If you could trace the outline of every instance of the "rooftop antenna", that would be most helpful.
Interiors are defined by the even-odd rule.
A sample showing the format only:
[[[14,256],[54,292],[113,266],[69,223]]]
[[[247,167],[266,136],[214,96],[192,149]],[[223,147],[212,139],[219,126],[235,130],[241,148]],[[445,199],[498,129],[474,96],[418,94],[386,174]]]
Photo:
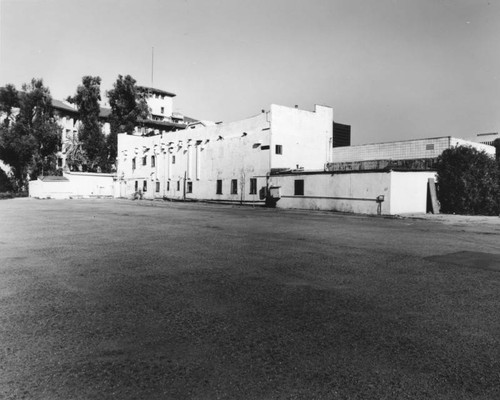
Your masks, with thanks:
[[[152,47],[152,57],[151,74],[151,87],[154,87],[154,56],[154,47]]]

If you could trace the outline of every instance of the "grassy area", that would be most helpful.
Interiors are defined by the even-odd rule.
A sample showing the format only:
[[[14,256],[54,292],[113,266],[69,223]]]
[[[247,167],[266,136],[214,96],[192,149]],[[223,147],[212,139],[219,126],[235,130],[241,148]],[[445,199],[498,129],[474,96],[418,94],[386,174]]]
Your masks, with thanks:
[[[500,316],[500,276],[497,271],[428,260],[427,256],[464,250],[495,252],[499,231],[477,227],[435,225],[431,222],[284,212],[274,210],[175,204],[157,208],[148,203],[103,200],[83,201],[54,201],[8,200],[1,211],[5,227],[0,232],[0,366],[0,396],[7,398],[65,399],[164,399],[500,399]]]

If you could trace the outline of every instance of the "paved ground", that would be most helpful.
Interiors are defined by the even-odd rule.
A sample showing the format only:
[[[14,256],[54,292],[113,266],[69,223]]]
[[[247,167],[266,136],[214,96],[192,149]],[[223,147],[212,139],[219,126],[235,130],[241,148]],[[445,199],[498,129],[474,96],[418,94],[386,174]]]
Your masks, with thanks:
[[[500,226],[493,220],[389,218],[195,204],[136,202],[116,200],[46,200],[19,199],[0,201],[0,398],[57,399],[439,399],[500,399]]]

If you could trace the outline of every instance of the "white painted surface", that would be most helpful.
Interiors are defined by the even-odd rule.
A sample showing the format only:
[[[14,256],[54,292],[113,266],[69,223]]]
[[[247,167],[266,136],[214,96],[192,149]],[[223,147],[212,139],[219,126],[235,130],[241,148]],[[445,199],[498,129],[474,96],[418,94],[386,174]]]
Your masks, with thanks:
[[[39,180],[29,181],[29,197],[37,198],[42,199],[69,199],[72,194],[72,189],[70,181],[64,181],[46,182]]]
[[[427,195],[428,179],[430,178],[435,179],[436,173],[432,171],[427,171],[423,172],[391,172],[391,180],[390,203],[391,205],[390,214],[416,213],[426,213],[427,209]]]
[[[392,171],[388,172],[377,172],[302,174],[272,176],[271,181],[274,186],[279,186],[281,198],[277,203],[277,208],[290,208],[327,210],[368,214],[374,214],[393,215],[405,213],[425,213],[427,204],[427,179],[435,177],[435,172],[397,172]],[[294,195],[295,180],[304,179],[304,195]],[[379,204],[376,200],[379,195],[384,195],[384,201]]]
[[[294,209],[304,209],[327,210],[367,214],[377,214],[378,210],[377,196],[384,195],[384,201],[381,205],[381,214],[390,214],[390,172],[378,172],[352,173],[333,174],[329,173],[313,174],[300,174],[273,176],[270,180],[274,186],[280,186],[281,199],[277,203],[277,208]],[[294,195],[295,180],[304,180],[304,195]]]
[[[75,172],[68,172],[63,175],[70,181],[72,193],[73,196],[89,197],[102,196],[106,196],[113,197],[115,194],[114,179],[115,175],[113,174],[85,173]]]
[[[122,183],[126,197],[132,196],[136,187],[141,190],[145,187],[144,198],[158,198],[165,197],[177,199],[187,198],[205,200],[236,201],[253,201],[260,200],[258,194],[250,194],[250,179],[257,179],[257,191],[266,185],[266,175],[274,168],[296,168],[296,165],[322,170],[328,156],[328,145],[332,132],[332,108],[317,106],[314,112],[272,105],[271,112],[261,114],[235,122],[213,125],[198,124],[194,128],[148,137],[144,137],[122,134],[118,135],[118,178]],[[282,145],[283,156],[275,155],[275,143]],[[222,194],[216,194],[217,180],[222,180]],[[237,193],[232,193],[231,186],[233,180],[237,181]],[[187,182],[191,182],[192,193],[184,193],[184,188],[188,186]],[[150,159],[154,154],[156,162],[154,168]],[[132,169],[132,161],[135,157],[136,168]],[[156,182],[159,182],[159,191],[156,191]],[[146,165],[143,165],[143,157],[146,157]]]

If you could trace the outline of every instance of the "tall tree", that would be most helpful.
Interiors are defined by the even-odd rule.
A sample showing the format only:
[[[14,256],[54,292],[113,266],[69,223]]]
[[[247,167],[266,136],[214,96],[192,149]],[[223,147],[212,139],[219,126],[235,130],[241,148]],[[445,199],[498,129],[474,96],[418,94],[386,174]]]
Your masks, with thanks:
[[[79,131],[79,140],[81,144],[81,148],[86,156],[86,161],[82,159],[83,162],[87,164],[87,169],[94,172],[98,170],[106,169],[106,143],[101,124],[99,120],[101,93],[100,95],[100,89],[101,77],[84,76],[82,79],[82,84],[78,86],[76,95],[72,99],[78,108],[81,125]],[[80,156],[84,153],[80,152]]]
[[[4,121],[4,125],[8,127],[10,125],[13,111],[14,108],[19,107],[19,95],[17,90],[13,84],[8,84],[4,87],[0,88],[0,112],[6,113],[6,117]]]
[[[110,124],[111,132],[108,138],[108,155],[109,159],[115,161],[117,154],[117,133],[123,133],[132,134],[138,123],[138,118],[147,118],[149,111],[145,96],[137,90],[136,80],[129,75],[123,76],[119,75],[117,80],[114,84],[112,89],[107,92],[111,108]]]
[[[22,90],[19,94],[19,112],[15,119],[9,126],[3,125],[0,129],[0,158],[11,167],[16,184],[16,189],[25,189],[29,178],[33,179],[42,174],[47,175],[57,173],[57,160],[56,153],[60,143],[61,129],[53,118],[52,101],[49,89],[43,85],[43,79],[32,79],[31,83],[22,85]],[[2,107],[7,108],[9,104],[2,100]]]
[[[438,193],[438,198],[441,204],[441,209],[443,213],[498,215],[500,208],[500,170],[494,158],[474,148],[465,146],[458,146],[445,150],[437,159]]]

